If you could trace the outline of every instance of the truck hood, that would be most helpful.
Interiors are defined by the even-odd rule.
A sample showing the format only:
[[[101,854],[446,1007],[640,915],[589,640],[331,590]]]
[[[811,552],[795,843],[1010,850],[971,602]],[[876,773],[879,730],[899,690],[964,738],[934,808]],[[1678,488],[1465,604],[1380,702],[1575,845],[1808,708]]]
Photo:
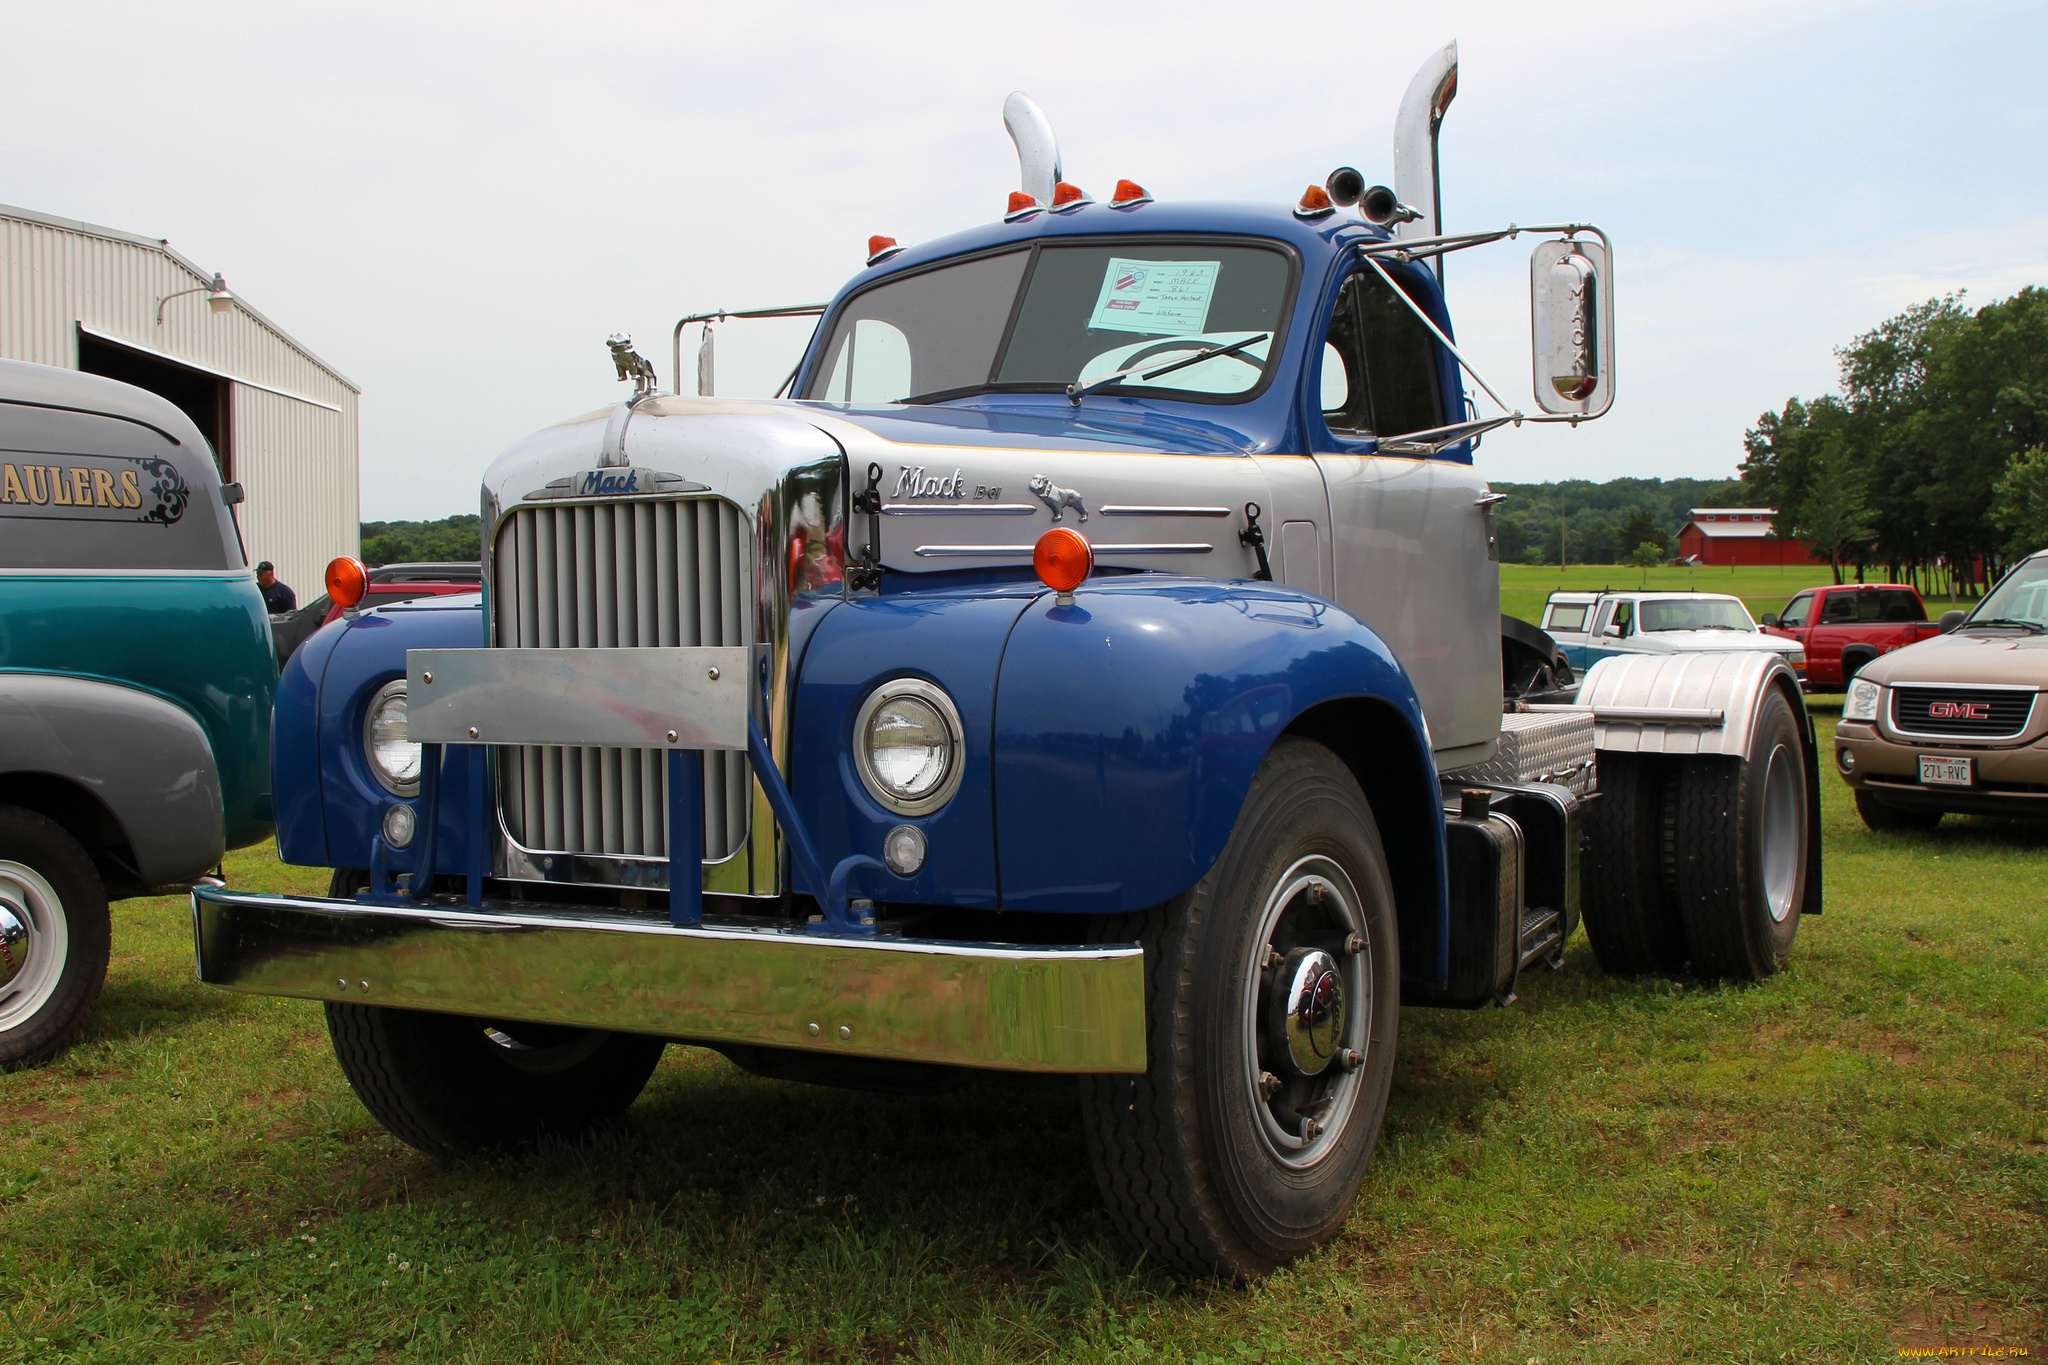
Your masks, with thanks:
[[[1879,657],[1864,667],[1858,676],[1882,683],[1966,682],[2039,688],[2048,685],[2048,635],[2027,635],[2008,628],[1971,632],[1964,630],[1923,640]]]
[[[897,572],[1029,566],[1036,538],[1056,523],[1086,534],[1102,567],[1164,570],[1211,578],[1249,578],[1258,567],[1255,552],[1240,540],[1248,505],[1273,506],[1266,479],[1237,432],[1190,417],[1091,404],[1066,413],[1053,406],[910,407],[659,396],[573,418],[521,441],[494,462],[485,476],[484,501],[488,528],[518,507],[666,495],[714,494],[740,505],[759,526],[775,520],[770,504],[791,503],[781,516],[817,521],[816,533],[828,533],[841,514],[837,479],[824,472],[843,458],[852,493],[874,484],[881,495],[880,558]],[[866,517],[845,533],[850,555],[869,540]],[[806,493],[823,504],[806,513],[795,509]],[[809,471],[801,493],[788,482],[799,471]]]

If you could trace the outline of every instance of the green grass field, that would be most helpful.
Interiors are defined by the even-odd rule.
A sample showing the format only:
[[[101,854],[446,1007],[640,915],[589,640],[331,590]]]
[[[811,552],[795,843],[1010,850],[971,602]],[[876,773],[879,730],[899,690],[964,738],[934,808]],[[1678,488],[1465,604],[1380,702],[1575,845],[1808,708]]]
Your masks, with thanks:
[[[1502,612],[1538,624],[1549,593],[1560,590],[1586,591],[1610,588],[1617,590],[1650,589],[1731,593],[1744,599],[1753,616],[1780,611],[1792,595],[1801,589],[1833,582],[1828,566],[1711,568],[1657,568],[1646,570],[1625,566],[1575,565],[1567,567],[1503,564],[1500,569]],[[1926,599],[1930,617],[1937,617],[1951,605],[1970,606],[1969,602],[1951,604],[1946,597]]]
[[[1397,1081],[1381,1148],[1347,1228],[1333,1245],[1248,1292],[1175,1283],[1149,1270],[1117,1239],[1097,1202],[1070,1082],[991,1081],[940,1099],[894,1100],[753,1079],[708,1052],[676,1046],[624,1123],[587,1141],[491,1162],[440,1165],[401,1146],[369,1120],[333,1063],[317,1004],[229,995],[194,982],[187,910],[175,899],[122,905],[109,988],[86,1042],[48,1069],[0,1076],[0,1360],[47,1362],[736,1362],[1426,1362],[1875,1361],[1942,1345],[2048,1351],[2048,874],[2048,829],[1969,818],[1911,837],[1866,833],[1833,778],[1826,783],[1827,914],[1804,923],[1792,968],[1750,989],[1603,977],[1581,936],[1560,971],[1526,977],[1510,1010],[1403,1013]],[[237,884],[315,890],[324,875],[280,866],[266,847],[230,859]]]

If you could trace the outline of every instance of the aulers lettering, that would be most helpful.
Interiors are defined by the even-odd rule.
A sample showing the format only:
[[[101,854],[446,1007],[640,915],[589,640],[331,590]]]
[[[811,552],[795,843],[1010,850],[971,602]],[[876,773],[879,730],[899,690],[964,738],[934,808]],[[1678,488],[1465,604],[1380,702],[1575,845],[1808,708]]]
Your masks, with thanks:
[[[143,505],[138,472],[130,468],[116,471],[87,467],[63,467],[8,463],[0,465],[0,504],[75,506],[136,509]]]

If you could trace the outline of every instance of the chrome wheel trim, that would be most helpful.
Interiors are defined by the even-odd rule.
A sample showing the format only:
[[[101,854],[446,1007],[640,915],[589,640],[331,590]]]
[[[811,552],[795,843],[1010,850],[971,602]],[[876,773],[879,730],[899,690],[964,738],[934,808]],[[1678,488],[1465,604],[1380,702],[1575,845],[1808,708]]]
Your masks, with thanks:
[[[483,1030],[487,1040],[510,1065],[519,1070],[538,1075],[557,1073],[571,1068],[587,1059],[599,1049],[609,1035],[607,1031],[563,1026],[536,1026],[514,1023],[486,1025]],[[523,1041],[509,1030],[531,1029],[535,1027],[546,1028],[550,1033],[571,1035],[561,1039],[535,1043]]]
[[[1278,965],[1269,971],[1263,964],[1277,937],[1293,946],[1302,930],[1335,936],[1366,935],[1360,899],[1352,880],[1336,862],[1319,854],[1297,860],[1278,878],[1259,913],[1242,988],[1240,1009],[1244,1067],[1242,1079],[1257,1119],[1260,1138],[1270,1158],[1289,1171],[1309,1171],[1331,1154],[1363,1092],[1363,1067],[1345,1067],[1340,1060],[1313,1076],[1291,1075],[1270,1099],[1261,1083],[1263,1075],[1288,1076],[1280,1041],[1269,1036],[1265,1024],[1272,1006],[1270,991],[1286,988]],[[1333,953],[1340,975],[1344,1015],[1335,1044],[1339,1058],[1345,1049],[1367,1053],[1369,1022],[1373,1013],[1371,941],[1360,953]],[[1303,1137],[1301,1120],[1312,1117],[1321,1127],[1314,1137]]]
[[[41,1009],[56,991],[68,954],[68,924],[60,897],[48,881],[28,865],[0,859],[0,906],[19,931],[5,956],[12,970],[0,988],[0,1032],[17,1027]]]
[[[1793,912],[1806,810],[1800,791],[1796,770],[1797,758],[1786,745],[1776,745],[1768,757],[1762,793],[1760,866],[1766,903],[1773,922],[1782,924]]]

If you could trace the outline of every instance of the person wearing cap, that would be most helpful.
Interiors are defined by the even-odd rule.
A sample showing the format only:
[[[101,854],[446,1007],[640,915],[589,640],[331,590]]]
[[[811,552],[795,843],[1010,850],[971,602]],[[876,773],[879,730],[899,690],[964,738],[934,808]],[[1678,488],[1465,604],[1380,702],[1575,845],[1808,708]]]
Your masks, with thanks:
[[[256,580],[271,615],[277,615],[295,610],[297,605],[294,590],[276,579],[273,563],[263,560],[256,566]]]

